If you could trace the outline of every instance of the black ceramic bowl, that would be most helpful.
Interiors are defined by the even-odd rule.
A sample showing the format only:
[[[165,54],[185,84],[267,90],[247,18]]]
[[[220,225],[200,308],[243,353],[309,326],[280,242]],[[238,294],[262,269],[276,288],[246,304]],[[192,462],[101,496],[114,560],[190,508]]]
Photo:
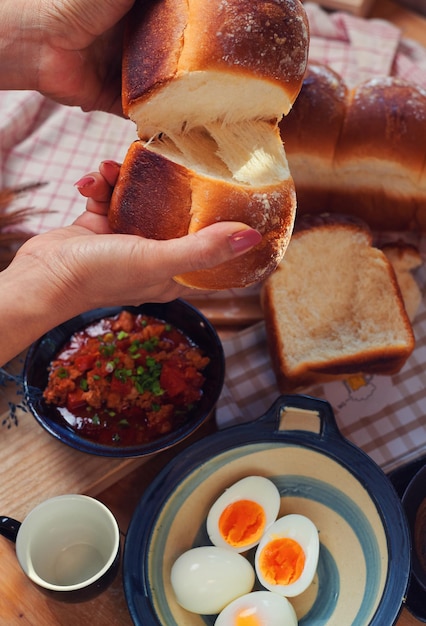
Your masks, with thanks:
[[[426,593],[426,465],[417,472],[408,485],[402,499],[402,503],[407,516],[412,538],[413,550],[413,557],[412,562],[413,574],[422,587],[424,593]]]
[[[215,406],[223,386],[225,366],[222,344],[213,326],[198,310],[188,303],[179,299],[169,303],[161,304],[145,304],[138,307],[120,307],[97,309],[76,317],[55,328],[30,347],[24,365],[23,380],[25,401],[35,418],[44,429],[63,443],[83,452],[100,456],[115,457],[138,457],[152,455],[179,443],[191,434],[207,420]],[[143,313],[168,322],[180,330],[196,344],[210,360],[209,365],[202,371],[205,378],[202,397],[181,426],[150,443],[126,446],[117,444],[106,445],[94,442],[80,436],[68,426],[54,406],[46,404],[41,395],[47,384],[49,364],[58,352],[68,341],[74,332],[99,319],[115,315],[124,309],[136,314]]]
[[[326,402],[305,396],[281,396],[266,414],[253,423],[232,427],[198,441],[172,460],[152,483],[137,506],[126,537],[123,564],[124,587],[131,616],[136,626],[212,626],[216,616],[189,613],[178,605],[171,587],[170,570],[177,557],[190,548],[209,544],[206,528],[206,516],[213,503],[226,488],[245,476],[256,474],[265,476],[274,482],[281,494],[280,515],[299,513],[310,518],[319,529],[320,551],[317,573],[310,587],[298,597],[290,599],[296,611],[300,626],[347,626],[390,626],[395,623],[404,600],[410,571],[410,545],[408,528],[400,501],[390,481],[371,458],[340,435],[330,405]]]
[[[426,623],[426,566],[425,562],[426,536],[426,455],[423,456],[393,470],[389,476],[402,501],[403,507],[406,514],[411,536],[412,548],[412,574],[406,600],[406,605],[409,611],[420,621]]]

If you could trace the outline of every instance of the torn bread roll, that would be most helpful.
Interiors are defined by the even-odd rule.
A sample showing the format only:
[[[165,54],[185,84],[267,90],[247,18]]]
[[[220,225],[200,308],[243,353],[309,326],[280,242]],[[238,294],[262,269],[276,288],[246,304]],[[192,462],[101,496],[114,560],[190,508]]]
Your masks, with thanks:
[[[309,63],[301,91],[290,114],[281,120],[280,127],[292,176],[295,182],[299,215],[326,212],[353,214],[366,221],[374,230],[426,230],[426,91],[420,87],[393,77],[375,78],[349,89],[342,78],[329,67],[316,63]]]
[[[325,215],[299,221],[283,260],[276,270],[265,282],[262,289],[262,303],[269,350],[278,385],[281,392],[295,391],[311,385],[343,378],[359,373],[393,374],[400,370],[414,349],[414,335],[392,265],[382,251],[372,245],[372,234],[367,225],[356,218]]]
[[[149,0],[136,2],[128,25],[123,61],[123,109],[136,124],[139,139],[131,145],[122,167],[112,199],[109,215],[110,227],[116,232],[139,234],[147,238],[166,239],[183,236],[219,221],[236,221],[245,223],[261,232],[263,241],[249,252],[225,265],[176,277],[179,282],[199,289],[222,289],[245,286],[259,281],[272,272],[283,256],[293,229],[296,201],[294,187],[277,124],[284,113],[288,113],[301,87],[307,61],[309,35],[306,14],[299,0],[257,0]]]

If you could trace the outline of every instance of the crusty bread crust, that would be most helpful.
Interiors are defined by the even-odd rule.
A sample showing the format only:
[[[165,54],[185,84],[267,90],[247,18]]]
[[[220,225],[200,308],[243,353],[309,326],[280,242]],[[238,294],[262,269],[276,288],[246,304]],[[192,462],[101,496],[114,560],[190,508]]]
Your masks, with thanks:
[[[279,123],[291,172],[295,182],[299,214],[328,211],[352,213],[366,221],[374,230],[426,230],[426,92],[419,87],[394,78],[379,78],[368,81],[349,91],[341,77],[328,67],[318,64],[310,63],[302,89],[290,114]]]
[[[170,161],[155,153],[146,149],[141,141],[135,141],[130,147],[126,156],[125,166],[122,166],[114,192],[114,200],[111,204],[109,215],[109,221],[112,228],[115,232],[138,234],[147,238],[156,239],[169,239],[173,237],[181,237],[187,234],[190,222],[191,188],[188,182],[188,172],[186,168]],[[155,211],[151,208],[155,200]]]
[[[136,2],[126,26],[123,54],[122,78],[122,101],[124,113],[128,115],[133,104],[140,98],[149,99],[153,91],[166,81],[172,80],[176,73],[179,57],[183,42],[185,28],[188,21],[188,10],[184,3],[171,0],[164,0],[160,2],[153,0],[147,0],[143,2]]]
[[[262,303],[271,360],[280,391],[284,393],[319,383],[346,377],[351,374],[360,373],[392,374],[399,371],[414,348],[414,336],[393,268],[382,251],[372,246],[372,233],[354,219],[342,221],[328,215],[323,219],[319,217],[300,228],[294,233],[283,261],[277,269],[263,284]]]
[[[280,113],[287,113],[299,92],[306,66],[309,36],[307,18],[299,0],[277,0],[273,2],[262,0],[226,0],[146,0],[136,2],[129,22],[123,60],[123,110],[132,117],[135,108],[139,109],[145,105],[150,109],[143,119],[149,120],[148,127],[155,115],[155,96],[180,80],[186,80],[191,74],[207,72],[219,75],[222,82],[229,76],[234,76],[237,80],[245,77],[251,80],[258,78],[260,88],[268,83],[273,87],[281,101],[287,101]],[[243,107],[241,102],[231,103],[228,95],[227,110],[222,110],[217,117],[223,118],[235,108],[240,111]],[[143,128],[138,124],[139,136],[148,139]],[[268,118],[269,112],[264,109],[258,112],[264,118]],[[271,112],[274,118],[276,114],[276,104],[271,103]],[[162,125],[156,130],[164,131],[165,119],[161,119]],[[170,117],[176,116],[176,111],[169,110]],[[221,94],[211,94],[218,101]],[[208,81],[201,87],[209,90]],[[241,97],[237,90],[232,96]],[[192,113],[187,122],[191,123]]]
[[[175,277],[180,282],[198,289],[225,289],[246,286],[266,278],[282,259],[293,228],[296,205],[295,192],[277,122],[291,107],[301,87],[307,61],[309,34],[307,17],[299,0],[153,0],[137,0],[130,15],[123,58],[123,109],[136,124],[139,138],[129,149],[111,200],[109,219],[112,230],[157,239],[180,237],[213,223],[232,220],[250,225],[262,234],[262,242],[247,254],[223,266]]]

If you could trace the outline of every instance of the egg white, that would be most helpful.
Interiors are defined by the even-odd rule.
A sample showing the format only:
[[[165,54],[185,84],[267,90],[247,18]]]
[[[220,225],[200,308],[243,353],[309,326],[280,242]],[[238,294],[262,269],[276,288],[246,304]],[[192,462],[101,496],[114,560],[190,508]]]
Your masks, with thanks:
[[[171,584],[175,594],[177,602],[185,609],[191,612],[201,614],[217,614],[234,599],[251,591],[254,585],[255,577],[254,569],[248,560],[241,555],[228,549],[211,546],[202,546],[185,551],[174,563],[171,570]]]
[[[275,521],[278,515],[280,507],[280,494],[274,483],[270,480],[261,476],[248,476],[235,483],[223,492],[211,507],[207,516],[206,524],[207,532],[212,543],[218,547],[231,548],[237,552],[243,552],[252,548],[259,542],[260,538],[254,541],[246,543],[240,546],[235,546],[229,543],[221,533],[219,527],[219,523],[220,517],[224,510],[231,504],[241,500],[250,500],[257,503],[263,510],[265,517],[265,527],[263,532]]]
[[[238,598],[225,607],[215,621],[214,626],[236,626],[238,617],[250,616],[252,621],[250,623],[260,626],[297,626],[298,622],[294,608],[285,597],[268,591],[255,591]]]
[[[317,567],[319,555],[319,541],[318,530],[312,521],[303,515],[295,514],[291,514],[280,518],[269,528],[262,538],[257,548],[255,556],[255,566],[257,577],[262,586],[269,590],[287,597],[293,597],[300,594],[308,588],[312,581],[315,575]],[[276,539],[283,537],[291,538],[296,541],[302,548],[305,554],[305,562],[304,567],[300,576],[296,581],[287,585],[272,583],[266,580],[260,565],[260,556],[267,544]]]

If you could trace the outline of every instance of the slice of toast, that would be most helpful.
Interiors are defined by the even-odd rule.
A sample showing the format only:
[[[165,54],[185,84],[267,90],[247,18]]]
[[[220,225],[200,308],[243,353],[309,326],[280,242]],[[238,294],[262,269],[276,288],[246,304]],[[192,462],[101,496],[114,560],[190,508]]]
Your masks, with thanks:
[[[280,391],[286,392],[360,372],[384,374],[391,374],[400,370],[414,348],[414,336],[392,265],[382,251],[372,245],[372,234],[365,224],[350,218],[327,215],[304,221],[294,233],[283,261],[263,285],[262,300],[270,355]]]

